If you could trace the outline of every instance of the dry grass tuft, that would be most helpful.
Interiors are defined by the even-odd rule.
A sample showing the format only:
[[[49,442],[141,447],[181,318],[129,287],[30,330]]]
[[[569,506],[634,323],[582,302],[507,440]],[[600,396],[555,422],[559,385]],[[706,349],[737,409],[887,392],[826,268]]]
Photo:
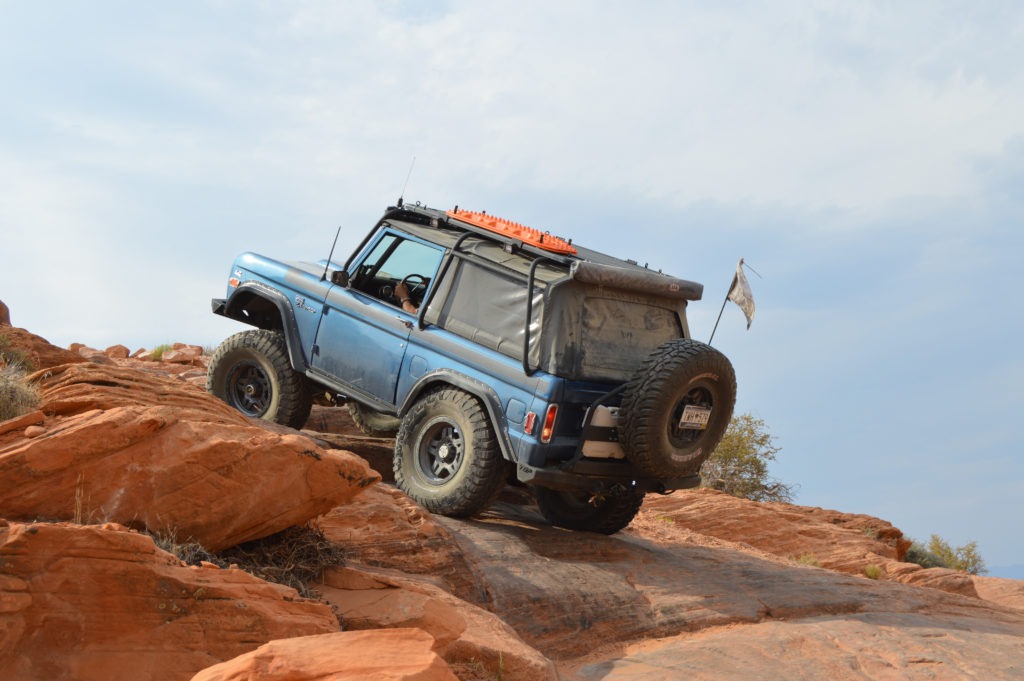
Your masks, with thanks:
[[[873,580],[876,580],[881,578],[883,574],[883,570],[879,565],[875,564],[869,564],[864,566],[863,570],[866,577]]]
[[[0,334],[0,365],[4,365],[18,367],[22,368],[26,373],[34,371],[35,367],[29,354],[24,350],[14,345],[9,337],[5,334]]]
[[[316,526],[309,524],[305,526],[295,526],[273,535],[228,549],[218,554],[212,554],[196,542],[177,543],[173,535],[158,535],[153,538],[159,547],[173,554],[188,565],[198,565],[204,561],[226,568],[233,565],[259,578],[293,588],[306,598],[317,598],[308,585],[321,575],[325,568],[344,565],[344,552],[336,545],[331,543]]]
[[[10,363],[0,366],[0,422],[20,416],[37,408],[40,402],[40,396],[37,387],[28,382],[26,373],[20,364]]]

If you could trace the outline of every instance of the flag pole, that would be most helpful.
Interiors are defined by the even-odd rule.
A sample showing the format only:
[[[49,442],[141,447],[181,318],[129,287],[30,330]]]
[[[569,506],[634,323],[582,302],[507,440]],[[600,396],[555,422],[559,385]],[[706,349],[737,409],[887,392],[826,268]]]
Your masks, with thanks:
[[[737,282],[737,276],[735,273],[733,279],[729,287],[714,326],[711,335],[707,344],[710,346],[718,325],[727,303],[729,299],[729,295],[732,291]]]

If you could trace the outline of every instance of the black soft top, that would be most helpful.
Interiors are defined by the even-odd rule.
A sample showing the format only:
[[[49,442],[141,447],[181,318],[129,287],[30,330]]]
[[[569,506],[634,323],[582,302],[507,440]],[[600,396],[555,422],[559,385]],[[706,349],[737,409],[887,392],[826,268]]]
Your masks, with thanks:
[[[544,258],[544,265],[535,269],[540,280],[550,283],[567,278],[586,284],[639,292],[655,296],[687,300],[701,300],[703,284],[678,278],[640,266],[635,262],[621,259],[575,244],[576,255],[552,252],[511,237],[497,233],[449,216],[448,212],[419,205],[405,205],[389,208],[381,220],[413,234],[425,240],[450,248],[468,232],[479,238],[465,239],[460,249],[526,275],[537,258]]]

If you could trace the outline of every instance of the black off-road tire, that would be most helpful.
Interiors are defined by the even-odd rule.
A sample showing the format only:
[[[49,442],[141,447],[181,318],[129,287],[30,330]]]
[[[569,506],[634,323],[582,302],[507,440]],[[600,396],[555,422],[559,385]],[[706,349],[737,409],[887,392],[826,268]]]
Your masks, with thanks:
[[[578,531],[584,531],[610,535],[615,533],[628,526],[639,511],[645,496],[643,492],[635,490],[626,490],[615,493],[595,495],[588,492],[558,490],[539,487],[534,487],[534,493],[540,510],[545,519],[555,526]]]
[[[354,401],[349,401],[346,406],[353,421],[362,433],[368,436],[382,438],[392,438],[396,436],[401,422],[397,417],[375,411]]]
[[[643,474],[661,478],[679,478],[698,474],[701,466],[719,443],[732,417],[736,393],[735,373],[729,360],[715,348],[691,339],[677,339],[658,346],[629,383],[624,394],[620,412],[620,435],[629,459]],[[702,431],[678,427],[686,405],[709,407],[711,411],[707,425]]]
[[[280,332],[253,329],[232,335],[219,345],[208,364],[207,390],[247,416],[264,419],[295,428],[301,428],[308,420],[312,403],[312,392],[307,378],[291,368],[284,336]]]
[[[461,390],[446,388],[429,393],[413,406],[402,419],[396,440],[393,463],[396,486],[432,513],[455,517],[469,517],[480,511],[495,499],[505,482],[506,466],[485,410],[477,398]]]

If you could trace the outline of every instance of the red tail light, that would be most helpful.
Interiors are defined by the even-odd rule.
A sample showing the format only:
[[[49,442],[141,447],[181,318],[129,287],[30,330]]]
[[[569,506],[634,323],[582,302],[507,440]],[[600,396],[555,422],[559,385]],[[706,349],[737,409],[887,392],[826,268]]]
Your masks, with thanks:
[[[558,410],[558,405],[553,404],[548,406],[545,416],[543,425],[540,436],[540,442],[545,444],[550,442],[554,433],[554,428]]]

